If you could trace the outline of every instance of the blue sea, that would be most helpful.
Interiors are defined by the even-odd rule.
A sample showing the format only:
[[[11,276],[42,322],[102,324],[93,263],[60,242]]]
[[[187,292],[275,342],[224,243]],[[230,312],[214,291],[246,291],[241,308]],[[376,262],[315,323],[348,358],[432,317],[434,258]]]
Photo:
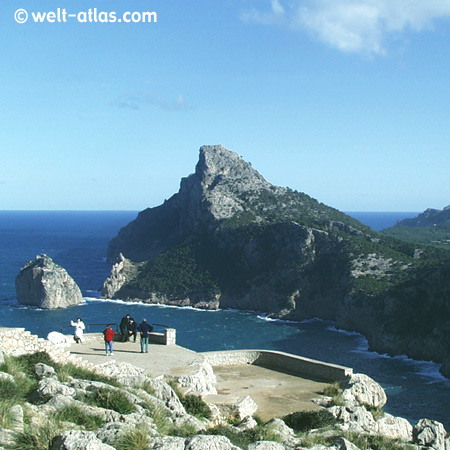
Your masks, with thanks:
[[[440,421],[450,430],[450,381],[440,375],[438,365],[428,362],[416,362],[404,356],[391,357],[368,351],[367,341],[360,334],[337,330],[332,322],[316,320],[295,323],[268,319],[258,312],[228,310],[210,311],[100,300],[98,290],[111,269],[105,258],[108,241],[117,234],[118,230],[136,217],[137,212],[123,211],[76,212],[72,211],[0,211],[0,326],[23,327],[43,337],[53,330],[71,333],[70,320],[81,316],[91,331],[100,331],[106,322],[117,323],[128,312],[139,321],[145,317],[150,322],[177,328],[177,344],[196,351],[205,351],[250,348],[278,350],[352,367],[354,371],[368,374],[384,387],[388,395],[387,412],[404,417],[414,423],[424,417]],[[84,304],[65,309],[48,311],[21,306],[16,302],[14,281],[22,266],[37,255],[46,253],[67,270],[79,285],[86,300]],[[375,229],[385,228],[395,224],[398,219],[413,217],[416,213],[378,213],[348,213]]]

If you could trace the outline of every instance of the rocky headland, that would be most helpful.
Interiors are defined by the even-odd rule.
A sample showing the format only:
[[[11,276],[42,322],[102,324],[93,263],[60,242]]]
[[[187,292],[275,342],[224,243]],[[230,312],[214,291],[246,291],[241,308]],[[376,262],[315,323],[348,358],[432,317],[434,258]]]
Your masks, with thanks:
[[[417,359],[432,360],[442,364],[442,372],[450,377],[450,348],[447,343],[450,326],[450,255],[447,251],[420,244],[408,243],[374,231],[341,212],[323,204],[303,193],[272,185],[238,155],[221,146],[205,146],[200,149],[200,156],[194,173],[181,180],[180,191],[159,206],[142,211],[135,220],[120,230],[108,247],[108,260],[115,262],[111,276],[105,283],[102,294],[106,297],[215,309],[220,307],[263,311],[273,317],[294,320],[316,317],[335,321],[339,327],[359,332],[367,337],[372,350],[392,354],[404,354]]]
[[[48,256],[44,254],[36,256],[35,260],[30,261],[22,268],[15,281],[17,301],[22,305],[35,306],[44,309],[48,309],[63,308],[69,306],[78,304],[83,302],[82,294],[78,286],[66,270],[57,264]]]
[[[413,426],[407,420],[382,412],[388,398],[380,385],[364,374],[353,374],[340,382],[327,386],[324,392],[316,394],[318,409],[314,411],[299,411],[281,418],[277,416],[264,424],[259,418],[250,397],[231,408],[223,408],[212,403],[205,403],[200,396],[214,388],[214,375],[211,367],[202,366],[199,370],[208,371],[209,377],[154,378],[143,369],[127,363],[111,360],[89,367],[77,358],[53,359],[54,350],[48,342],[49,352],[27,352],[12,357],[6,350],[0,369],[0,448],[27,450],[150,450],[246,450],[365,450],[449,450],[450,440],[443,424],[429,419],[423,419]]]
[[[400,221],[393,227],[383,230],[384,234],[411,242],[415,242],[429,245],[445,249],[450,250],[450,205],[441,210],[429,208],[414,218],[405,219]]]

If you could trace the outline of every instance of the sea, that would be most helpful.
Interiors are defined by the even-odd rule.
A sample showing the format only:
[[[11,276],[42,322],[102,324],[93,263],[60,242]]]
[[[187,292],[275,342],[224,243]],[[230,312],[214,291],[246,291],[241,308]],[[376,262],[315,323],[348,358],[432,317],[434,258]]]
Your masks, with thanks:
[[[199,352],[206,351],[240,349],[272,349],[351,367],[357,372],[367,374],[381,384],[387,393],[388,401],[384,411],[407,418],[413,424],[424,417],[440,421],[450,432],[450,381],[441,375],[437,364],[424,361],[414,361],[403,355],[392,357],[371,351],[365,338],[360,334],[337,329],[333,322],[315,319],[299,322],[290,322],[270,319],[260,312],[231,310],[206,311],[195,309],[101,300],[99,289],[112,268],[105,258],[108,241],[116,235],[120,228],[136,217],[137,211],[0,211],[0,326],[22,327],[44,338],[51,330],[71,334],[70,321],[80,316],[88,326],[88,331],[100,332],[106,323],[117,324],[127,312],[139,322],[144,318],[158,327],[169,327],[177,329],[177,344]],[[85,300],[81,305],[55,310],[45,310],[18,305],[15,292],[15,278],[25,263],[44,253],[49,255],[55,262],[64,267],[80,286]],[[400,219],[417,216],[416,212],[388,212],[349,212],[348,214],[377,230],[392,226]]]

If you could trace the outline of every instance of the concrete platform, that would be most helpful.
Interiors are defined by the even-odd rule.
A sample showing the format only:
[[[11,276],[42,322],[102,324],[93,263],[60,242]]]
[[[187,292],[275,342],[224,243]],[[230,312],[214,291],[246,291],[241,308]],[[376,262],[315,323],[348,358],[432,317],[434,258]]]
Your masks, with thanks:
[[[186,368],[195,361],[203,360],[203,357],[198,353],[176,345],[172,345],[168,346],[155,344],[149,344],[149,353],[141,353],[139,339],[135,342],[114,342],[114,356],[106,356],[105,347],[102,335],[98,334],[84,334],[84,343],[80,344],[73,343],[69,349],[72,354],[79,356],[95,365],[103,363],[110,360],[114,360],[129,363],[144,369],[153,377],[157,377],[163,375],[172,376],[176,376],[186,372]]]

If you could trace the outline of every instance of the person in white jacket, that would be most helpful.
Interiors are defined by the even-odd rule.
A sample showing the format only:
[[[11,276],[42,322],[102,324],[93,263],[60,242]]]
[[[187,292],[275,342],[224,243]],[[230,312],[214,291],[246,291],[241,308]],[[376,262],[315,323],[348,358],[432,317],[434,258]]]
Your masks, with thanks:
[[[76,318],[76,322],[72,321],[71,322],[71,326],[75,327],[74,336],[76,343],[83,343],[83,333],[85,329],[85,325],[80,317]]]

